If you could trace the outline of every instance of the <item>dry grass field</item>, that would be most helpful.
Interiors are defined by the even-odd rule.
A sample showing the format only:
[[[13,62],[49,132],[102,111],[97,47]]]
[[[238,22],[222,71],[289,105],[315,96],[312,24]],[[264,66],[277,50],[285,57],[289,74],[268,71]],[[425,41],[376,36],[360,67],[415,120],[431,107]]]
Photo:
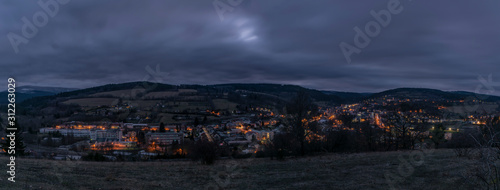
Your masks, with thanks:
[[[142,93],[146,91],[145,89],[141,88],[135,88],[137,89],[132,89],[122,90],[112,91],[96,93],[89,96],[92,96],[97,97],[102,96],[111,96],[121,98],[135,98],[138,93]]]
[[[179,89],[177,90],[181,93],[196,93],[199,92],[195,89]]]
[[[169,106],[173,106],[174,107],[168,110],[171,111],[180,111],[190,109],[194,109],[199,108],[197,109],[203,110],[210,109],[209,104],[206,102],[168,102],[163,105]]]
[[[214,99],[213,102],[215,106],[216,109],[220,109],[235,110],[237,105],[239,104],[235,103],[229,101],[225,99]]]
[[[424,152],[418,151],[346,154],[328,154],[320,156],[297,158],[291,158],[284,161],[271,160],[267,158],[232,160],[218,160],[215,165],[207,166],[191,161],[151,162],[107,162],[103,163],[93,162],[19,159],[17,165],[17,174],[16,183],[7,182],[5,173],[0,182],[0,189],[169,189],[391,189],[385,175],[396,176],[398,180],[392,184],[397,189],[465,189],[478,188],[467,186],[464,182],[462,175],[471,161],[465,158],[458,158],[454,155],[452,150],[437,150],[433,152]],[[7,157],[0,157],[0,163],[7,163]]]
[[[175,91],[163,91],[159,92],[150,92],[144,95],[145,98],[162,98],[171,97],[175,97],[179,95],[179,92]]]
[[[80,99],[71,99],[64,102],[62,103],[67,104],[77,104],[84,107],[93,107],[102,106],[104,105],[109,106],[113,105],[117,103],[117,99],[115,98],[82,98]]]
[[[180,95],[178,94],[185,93],[197,93],[197,90],[193,89],[179,89],[176,91],[166,91],[154,92],[150,92],[144,95],[145,98],[161,98],[172,97],[176,97]]]
[[[148,108],[154,106],[160,102],[161,101],[155,100],[125,100],[127,101],[123,101],[123,102],[133,106],[135,107],[144,108]]]

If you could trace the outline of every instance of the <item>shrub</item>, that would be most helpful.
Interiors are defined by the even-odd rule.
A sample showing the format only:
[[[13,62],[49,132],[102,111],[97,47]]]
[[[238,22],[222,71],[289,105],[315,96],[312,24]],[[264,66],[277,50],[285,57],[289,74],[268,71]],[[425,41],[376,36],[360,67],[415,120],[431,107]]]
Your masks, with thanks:
[[[218,156],[218,144],[214,142],[212,142],[205,140],[199,140],[194,144],[193,151],[193,156],[195,160],[201,160],[202,165],[203,164],[210,165],[214,163]]]

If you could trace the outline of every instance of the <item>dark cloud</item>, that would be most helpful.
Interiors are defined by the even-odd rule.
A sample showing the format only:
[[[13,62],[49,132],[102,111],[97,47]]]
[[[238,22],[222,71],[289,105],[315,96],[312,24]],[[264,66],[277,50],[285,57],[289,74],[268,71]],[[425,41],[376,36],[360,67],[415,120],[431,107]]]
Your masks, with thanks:
[[[474,91],[480,83],[478,76],[493,75],[493,81],[498,80],[500,37],[499,1],[401,1],[403,10],[400,14],[392,15],[392,19],[360,54],[352,54],[352,63],[347,63],[339,45],[342,41],[354,45],[355,26],[364,29],[365,24],[374,20],[369,11],[385,10],[389,1],[301,1],[279,0],[271,1],[245,0],[232,11],[224,14],[224,20],[220,20],[211,1],[159,1],[73,1],[60,6],[57,14],[48,21],[28,43],[19,45],[19,53],[15,53],[7,36],[11,32],[22,36],[23,16],[31,21],[34,14],[43,10],[35,1],[4,1],[0,3],[0,32],[4,37],[0,38],[1,76],[15,76],[20,84],[84,88],[103,84],[155,79],[145,67],[155,70],[158,64],[162,73],[155,78],[165,83],[180,84],[250,83],[259,82],[296,84],[311,88],[327,90],[370,92],[400,87],[418,87]]]

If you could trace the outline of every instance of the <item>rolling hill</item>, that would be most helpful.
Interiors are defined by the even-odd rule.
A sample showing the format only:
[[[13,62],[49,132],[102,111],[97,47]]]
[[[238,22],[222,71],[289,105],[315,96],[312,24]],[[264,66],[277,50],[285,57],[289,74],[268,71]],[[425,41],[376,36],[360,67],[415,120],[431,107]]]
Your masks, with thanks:
[[[76,88],[69,88],[51,87],[29,86],[21,86],[16,88],[16,102],[23,102],[24,100],[36,97],[45,96],[49,96],[64,92],[67,92],[77,90]],[[7,97],[8,92],[6,91],[2,91],[4,92],[0,92],[0,97]],[[2,98],[1,100],[0,98],[0,104],[7,104],[8,102],[6,98]]]
[[[500,97],[496,96],[478,94],[470,92],[458,91],[454,91],[450,92],[433,89],[419,88],[396,88],[398,89],[393,89],[385,91],[379,93],[375,93],[371,95],[366,97],[367,99],[380,98],[386,96],[390,96],[395,98],[406,99],[423,99],[444,100],[463,100],[480,97],[483,101],[490,102],[496,102],[500,101]]]
[[[448,100],[462,100],[473,97],[481,97],[482,100],[488,102],[500,102],[500,96],[480,95],[469,92],[458,91],[450,92],[433,89],[419,88],[401,88],[393,89],[377,93],[361,93],[314,90],[295,85],[269,84],[243,84],[239,83],[233,84],[201,85],[175,85],[147,82],[129,82],[131,83],[111,84],[84,89],[69,91],[72,89],[54,88],[41,87],[43,88],[32,87],[20,89],[17,94],[18,98],[17,102],[28,100],[22,105],[29,106],[44,106],[48,101],[59,100],[66,100],[84,98],[99,98],[146,99],[157,99],[174,98],[173,96],[155,97],[159,94],[173,92],[178,97],[183,97],[189,99],[188,96],[194,96],[200,98],[205,98],[209,97],[213,99],[229,97],[230,101],[239,101],[241,95],[254,97],[253,103],[260,101],[264,104],[268,103],[285,102],[292,98],[299,91],[305,91],[316,101],[328,102],[331,105],[336,105],[349,103],[353,103],[369,99],[374,99],[388,96],[403,99],[417,99]],[[188,89],[193,90],[191,94],[179,93],[179,89]],[[136,97],[129,97],[131,93]],[[234,95],[239,97],[230,99]]]

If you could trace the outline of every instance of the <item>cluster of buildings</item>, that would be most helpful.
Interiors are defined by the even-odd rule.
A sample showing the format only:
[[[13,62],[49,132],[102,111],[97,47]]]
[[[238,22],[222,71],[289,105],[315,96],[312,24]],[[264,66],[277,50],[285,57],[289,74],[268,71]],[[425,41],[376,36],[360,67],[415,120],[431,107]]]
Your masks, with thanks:
[[[119,123],[102,123],[97,125],[93,124],[87,124],[79,122],[69,122],[64,124],[56,126],[52,128],[42,128],[38,131],[42,134],[59,134],[63,136],[70,136],[84,140],[88,140],[91,148],[97,150],[101,149],[124,150],[136,150],[141,148],[141,146],[147,146],[154,143],[161,144],[170,145],[174,143],[182,143],[184,138],[183,131],[169,130],[176,127],[166,126],[167,131],[160,133],[159,130],[159,126],[151,126],[147,124]]]
[[[199,131],[198,136],[199,139],[204,139],[210,141],[215,141],[220,142],[221,147],[223,145],[233,147],[237,147],[243,153],[248,153],[255,152],[262,149],[261,144],[269,143],[274,137],[274,135],[280,131],[280,127],[275,127],[277,123],[277,119],[260,120],[252,122],[248,117],[239,117],[234,119],[223,120],[220,125],[213,125],[201,126],[195,129]],[[273,127],[267,127],[272,125]]]
[[[196,126],[182,125],[162,125],[164,130],[160,129],[160,125],[144,124],[103,122],[90,124],[81,122],[69,122],[52,127],[39,129],[39,134],[53,135],[71,137],[88,142],[90,149],[98,151],[141,151],[145,154],[148,154],[160,151],[164,151],[166,147],[173,145],[181,145],[188,141],[207,140],[220,142],[220,145],[237,146],[244,152],[253,152],[259,150],[259,144],[264,144],[273,139],[275,133],[279,132],[279,128],[273,127],[268,127],[276,125],[278,120],[275,118],[251,121],[250,117],[239,117],[235,118],[223,120],[218,124],[200,125]],[[53,138],[53,140],[60,140],[60,138]]]
[[[193,126],[189,121],[181,124],[156,124],[109,122],[86,123],[80,122],[69,122],[49,128],[42,128],[38,131],[42,134],[59,134],[63,136],[69,136],[87,141],[91,149],[99,151],[113,151],[117,154],[130,154],[126,151],[137,151],[141,154],[152,156],[157,154],[158,150],[165,151],[167,146],[179,145],[200,140],[219,142],[221,146],[237,147],[243,153],[252,153],[261,150],[265,144],[270,142],[276,134],[281,132],[285,126],[279,124],[280,120],[286,116],[275,114],[271,109],[263,108],[249,108],[247,113],[238,113],[229,117],[225,116],[209,124]],[[358,103],[320,109],[320,115],[311,119],[318,122],[322,130],[336,130],[344,126],[339,116],[348,112],[352,117],[352,122],[369,122],[373,127],[388,128],[384,116],[398,110],[388,110],[386,106],[396,106],[410,101],[410,99],[399,99],[388,96],[382,98],[365,101]],[[471,115],[463,119],[449,118],[426,112],[428,109],[416,108],[405,112],[405,116],[412,122],[428,124],[459,121],[474,125],[482,125],[483,115]],[[210,114],[220,116],[219,112],[207,110]],[[449,132],[458,132],[459,129],[447,128]],[[441,105],[437,105],[436,110],[447,109]],[[310,138],[323,138],[312,133]],[[447,138],[451,138],[451,133],[447,133]],[[417,101],[427,102],[427,100],[418,100],[411,100]],[[431,105],[436,106],[433,101]]]

